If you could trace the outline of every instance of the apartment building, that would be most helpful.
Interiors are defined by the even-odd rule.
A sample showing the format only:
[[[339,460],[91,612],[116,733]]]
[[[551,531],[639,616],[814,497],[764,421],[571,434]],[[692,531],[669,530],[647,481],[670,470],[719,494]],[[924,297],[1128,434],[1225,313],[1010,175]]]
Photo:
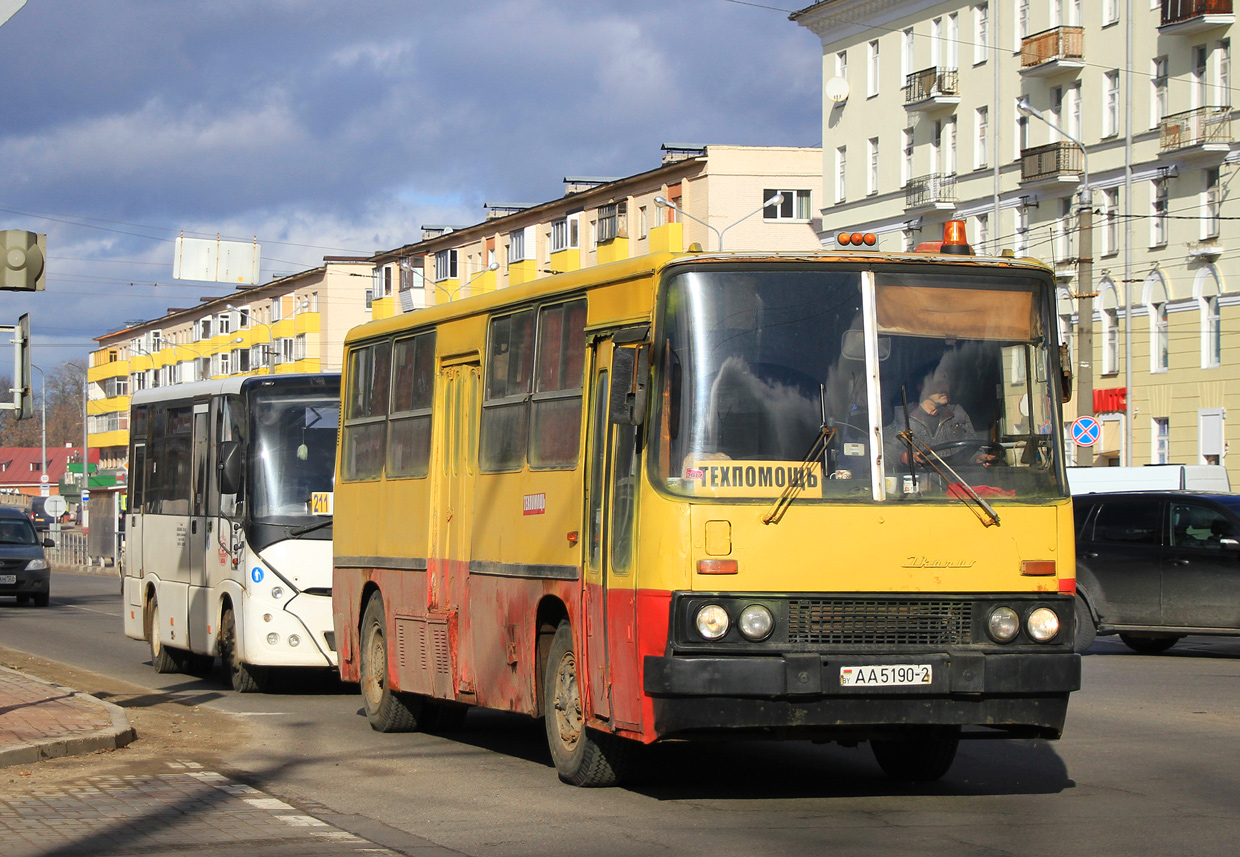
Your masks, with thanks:
[[[421,241],[375,255],[375,314],[380,317],[523,283],[542,277],[659,251],[682,251],[695,244],[706,250],[728,249],[803,250],[819,248],[820,148],[666,145],[662,146],[662,162],[656,169],[623,178],[566,176],[563,196],[540,204],[487,203],[485,220],[469,226],[423,226]]]
[[[93,451],[99,448],[102,468],[120,468],[127,458],[129,401],[133,391],[232,375],[341,371],[344,338],[348,329],[372,318],[370,293],[373,265],[369,258],[326,257],[322,266],[255,286],[241,286],[234,293],[202,298],[197,306],[170,308],[163,317],[137,323],[96,338],[99,348],[91,354],[88,370],[88,442]]]
[[[1092,411],[1104,425],[1100,444],[1068,449],[1077,464],[1224,463],[1230,438],[1239,439],[1240,390],[1240,272],[1235,271],[1238,233],[1229,191],[1240,154],[1232,132],[1233,98],[1231,64],[1232,0],[954,0],[826,0],[793,13],[791,20],[820,37],[823,54],[823,238],[843,229],[877,232],[888,249],[905,249],[938,236],[946,219],[965,219],[976,250],[1038,257],[1054,266],[1060,283],[1061,324],[1071,351],[1085,328],[1094,331],[1092,354],[1073,354],[1078,371],[1092,372],[1092,407],[1067,404],[1065,416]],[[1081,282],[1079,195],[1086,174],[1092,198],[1092,268],[1088,282]],[[1240,458],[1230,476],[1240,478]]]

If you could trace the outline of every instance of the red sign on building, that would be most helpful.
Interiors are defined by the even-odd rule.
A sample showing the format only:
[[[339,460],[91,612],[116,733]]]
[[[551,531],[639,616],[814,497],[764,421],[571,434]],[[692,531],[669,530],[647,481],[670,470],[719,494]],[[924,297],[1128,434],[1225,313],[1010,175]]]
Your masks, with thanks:
[[[1113,388],[1111,389],[1094,389],[1093,394],[1094,413],[1119,412],[1127,412],[1127,388]]]

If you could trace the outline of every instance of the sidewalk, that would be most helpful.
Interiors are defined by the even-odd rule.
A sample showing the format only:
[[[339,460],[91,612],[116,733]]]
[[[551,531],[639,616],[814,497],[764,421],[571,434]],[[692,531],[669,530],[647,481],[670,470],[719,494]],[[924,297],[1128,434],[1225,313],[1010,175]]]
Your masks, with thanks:
[[[123,710],[118,706],[10,669],[0,667],[0,767],[30,763],[42,760],[127,746],[136,736]]]

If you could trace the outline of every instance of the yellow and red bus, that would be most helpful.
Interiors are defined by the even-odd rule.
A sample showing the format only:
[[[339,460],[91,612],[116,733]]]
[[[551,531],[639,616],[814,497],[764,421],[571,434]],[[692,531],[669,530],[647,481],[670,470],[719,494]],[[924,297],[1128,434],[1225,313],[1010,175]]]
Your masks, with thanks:
[[[1071,506],[1065,479],[1060,403],[1070,385],[1057,344],[1054,273],[1033,260],[975,257],[959,236],[926,253],[883,253],[865,247],[801,254],[658,254],[576,271],[361,326],[348,335],[335,495],[333,609],[340,674],[359,685],[370,724],[380,731],[449,728],[473,705],[541,716],[560,779],[585,787],[616,783],[632,763],[634,746],[665,740],[751,735],[871,744],[880,767],[895,779],[928,780],[948,771],[961,737],[1059,738],[1081,666],[1073,647],[1075,573]]]

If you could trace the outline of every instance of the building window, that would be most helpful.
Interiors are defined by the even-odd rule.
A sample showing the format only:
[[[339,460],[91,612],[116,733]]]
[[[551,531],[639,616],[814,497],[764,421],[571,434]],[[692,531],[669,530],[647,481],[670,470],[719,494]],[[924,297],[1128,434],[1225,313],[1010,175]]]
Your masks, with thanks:
[[[973,10],[974,24],[974,34],[973,61],[975,65],[983,63],[987,61],[989,49],[989,10],[987,2],[975,6]]]
[[[1120,131],[1119,113],[1119,70],[1113,70],[1104,74],[1103,85],[1103,126],[1102,137],[1116,136]]]
[[[212,334],[212,319],[209,317],[198,319],[195,323],[195,341],[203,341],[211,338]]]
[[[1015,0],[1016,14],[1016,42],[1014,46],[1014,50],[1020,50],[1022,40],[1029,35],[1029,0]]]
[[[1118,188],[1102,190],[1102,230],[1101,255],[1105,256],[1117,254],[1119,250],[1118,229],[1118,200],[1119,192]]]
[[[945,52],[945,66],[949,69],[957,69],[958,63],[959,29],[958,13],[954,12],[948,15],[947,20]]]
[[[879,56],[879,43],[877,39],[869,42],[867,46],[867,97],[873,97],[879,94],[879,75],[880,71]]]
[[[436,282],[458,278],[458,251],[455,249],[437,251],[435,259],[436,265]]]
[[[775,205],[764,208],[763,215],[765,220],[785,220],[808,221],[810,217],[810,190],[766,189],[763,193],[763,201],[770,199],[777,194],[783,195],[781,201]]]
[[[1156,271],[1147,278],[1145,301],[1150,323],[1150,373],[1164,373],[1169,367],[1169,334],[1167,304],[1167,292],[1165,282]]]
[[[525,230],[521,229],[509,232],[508,251],[508,262],[510,265],[523,261],[527,259],[526,251]]]
[[[1219,303],[1219,284],[1217,275],[1211,266],[1207,266],[1197,274],[1195,289],[1200,311],[1201,349],[1201,367],[1205,369],[1218,368],[1221,364],[1221,319]]]
[[[1223,39],[1218,42],[1215,49],[1216,60],[1217,88],[1218,96],[1215,103],[1221,106],[1227,106],[1232,104],[1232,98],[1230,90],[1230,39]]]
[[[906,81],[908,76],[915,70],[914,65],[914,32],[911,27],[902,31],[901,70],[901,80]]]
[[[580,213],[575,213],[553,221],[551,233],[551,252],[558,252],[579,247],[579,239]]]
[[[1071,85],[1067,90],[1066,95],[1067,106],[1065,110],[1067,126],[1066,130],[1072,136],[1078,139],[1082,138],[1081,107],[1081,95],[1080,82]]]
[[[847,79],[848,73],[847,51],[842,51],[835,54],[835,76],[840,78]]]
[[[1191,99],[1190,108],[1195,109],[1206,105],[1207,67],[1207,50],[1205,44],[1192,47],[1191,81],[1190,86]]]
[[[1118,373],[1120,349],[1118,301],[1116,289],[1113,282],[1108,279],[1103,282],[1100,290],[1102,294],[1102,309],[1101,314],[1103,333],[1102,340],[1102,375],[1112,375]]]
[[[1015,159],[1019,161],[1023,156],[1023,150],[1029,148],[1028,137],[1029,118],[1021,113],[1018,108],[1013,111],[1015,119],[1015,133],[1013,136],[1015,143],[1015,151],[1014,155]]]
[[[974,169],[982,169],[988,167],[989,131],[989,114],[988,105],[975,109],[975,126],[976,127]]]
[[[979,254],[986,255],[992,252],[990,246],[989,213],[980,213],[976,217],[977,228],[975,233],[977,241],[977,250]]]
[[[1166,56],[1161,56],[1153,59],[1151,63],[1151,105],[1150,128],[1158,127],[1162,119],[1168,115],[1168,60]]]
[[[1151,464],[1166,464],[1170,462],[1169,447],[1169,418],[1161,417],[1151,419],[1151,443],[1152,451]]]
[[[1220,207],[1221,203],[1220,170],[1217,166],[1203,171],[1204,186],[1202,196],[1202,212],[1201,239],[1207,239],[1217,238],[1220,233]]]
[[[1072,203],[1071,197],[1060,200],[1059,218],[1055,222],[1054,258],[1057,264],[1067,263],[1071,259]]]
[[[879,175],[878,151],[878,137],[870,138],[867,142],[867,159],[868,163],[867,180],[867,195],[872,195],[877,193],[878,189]]]
[[[838,146],[835,151],[835,199],[836,203],[842,203],[846,201],[846,177],[847,155],[846,146]]]
[[[902,131],[902,152],[901,175],[901,187],[906,187],[913,176],[914,152],[914,128],[907,128]]]
[[[1151,182],[1151,214],[1150,247],[1160,247],[1167,244],[1168,212],[1169,199],[1168,180],[1164,179],[1156,179]]]
[[[620,201],[599,207],[598,212],[597,231],[597,243],[602,244],[618,238],[627,238],[627,201]]]
[[[1103,0],[1102,5],[1102,25],[1107,26],[1118,22],[1119,16],[1119,7],[1118,0]]]
[[[957,171],[957,129],[955,116],[951,116],[944,124],[944,154],[945,158],[944,173],[948,175],[955,175]]]
[[[1029,218],[1028,209],[1022,205],[1015,209],[1016,219],[1014,241],[1014,251],[1016,256],[1020,257],[1027,256],[1029,251]]]
[[[364,296],[364,307],[367,312],[371,311],[373,307],[374,295],[374,289],[373,286],[365,289]]]

